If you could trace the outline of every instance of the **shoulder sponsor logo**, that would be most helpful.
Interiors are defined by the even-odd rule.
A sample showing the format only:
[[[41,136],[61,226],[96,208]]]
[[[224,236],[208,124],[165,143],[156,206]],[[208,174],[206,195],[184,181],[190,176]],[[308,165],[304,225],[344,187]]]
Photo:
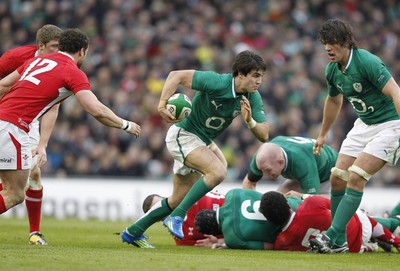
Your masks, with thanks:
[[[379,83],[385,78],[385,75],[381,74],[377,80],[378,84]]]

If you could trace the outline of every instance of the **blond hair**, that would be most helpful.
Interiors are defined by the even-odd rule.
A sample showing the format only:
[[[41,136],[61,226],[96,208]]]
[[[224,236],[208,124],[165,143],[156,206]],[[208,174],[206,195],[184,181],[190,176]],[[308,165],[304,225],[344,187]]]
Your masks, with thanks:
[[[58,41],[62,32],[62,29],[54,25],[48,24],[46,25],[45,25],[38,30],[36,34],[36,43],[39,47],[39,43],[42,43],[46,45],[49,42],[53,40],[57,40]]]

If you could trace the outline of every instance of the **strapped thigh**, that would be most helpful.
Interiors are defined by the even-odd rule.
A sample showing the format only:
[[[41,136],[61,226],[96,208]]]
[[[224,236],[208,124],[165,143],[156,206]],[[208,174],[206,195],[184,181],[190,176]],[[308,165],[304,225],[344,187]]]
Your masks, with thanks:
[[[333,175],[342,180],[348,182],[349,180],[349,172],[347,170],[343,170],[336,167],[333,167],[331,170],[332,175]]]
[[[369,181],[369,180],[372,176],[372,175],[368,173],[361,168],[355,165],[353,165],[349,167],[348,171],[351,172],[352,172],[358,175],[367,181]]]

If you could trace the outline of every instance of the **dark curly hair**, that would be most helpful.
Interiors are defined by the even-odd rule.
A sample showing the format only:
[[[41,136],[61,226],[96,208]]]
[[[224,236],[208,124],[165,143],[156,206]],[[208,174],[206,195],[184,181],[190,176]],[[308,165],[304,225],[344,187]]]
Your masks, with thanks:
[[[275,224],[283,227],[289,220],[291,215],[291,209],[285,197],[282,193],[274,191],[270,191],[263,194],[260,205],[259,209],[262,214],[271,222]]]
[[[255,53],[251,51],[247,50],[241,52],[234,58],[232,66],[232,75],[235,77],[239,75],[239,73],[246,75],[252,71],[255,70],[264,72],[267,69],[266,64],[263,58]]]
[[[200,211],[199,211],[195,218],[195,226],[197,231],[206,234],[214,235],[218,235],[222,234],[221,230],[217,221],[216,212],[215,210],[208,209],[204,209]]]
[[[357,43],[354,37],[353,33],[352,28],[349,23],[339,19],[329,19],[323,23],[318,32],[318,37],[321,43],[325,45],[326,44],[338,44],[343,47],[352,48],[357,48]]]
[[[85,50],[88,48],[89,44],[89,37],[83,32],[79,29],[75,28],[68,28],[70,29],[66,29],[61,33],[59,43],[59,51],[60,51],[73,54],[76,53],[83,48]]]

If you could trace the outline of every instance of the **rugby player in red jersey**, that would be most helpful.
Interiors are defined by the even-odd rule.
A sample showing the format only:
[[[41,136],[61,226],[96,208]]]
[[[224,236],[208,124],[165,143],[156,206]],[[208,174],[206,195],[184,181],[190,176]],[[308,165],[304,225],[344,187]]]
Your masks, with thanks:
[[[4,95],[0,101],[0,153],[0,177],[3,183],[3,189],[0,193],[0,214],[21,203],[24,199],[25,195],[24,191],[32,163],[32,157],[29,139],[30,124],[35,120],[39,119],[55,105],[60,103],[73,94],[81,106],[97,120],[106,126],[122,129],[136,137],[140,135],[141,130],[139,125],[121,118],[100,102],[90,89],[90,84],[86,75],[80,68],[87,54],[89,45],[89,39],[87,35],[78,29],[67,29],[61,32],[59,43],[59,52],[35,57],[29,60],[16,70],[0,81],[0,96]],[[44,163],[44,153],[36,153],[39,167]]]
[[[57,52],[59,44],[59,38],[62,30],[55,25],[47,24],[40,28],[36,34],[36,44],[17,47],[9,50],[0,57],[0,79],[5,77],[14,71],[28,60],[40,55]],[[41,182],[41,171],[35,161],[32,165],[25,192],[25,200],[30,228],[29,235],[29,244],[44,245],[48,244],[40,230],[42,201],[43,195],[43,186]],[[44,123],[47,127],[41,127],[41,133],[39,133],[39,119],[34,120],[30,125],[29,139],[31,147],[33,153],[33,157],[36,157],[36,153],[44,153],[43,158],[46,162],[46,154],[45,150],[55,122],[58,114],[58,109],[59,105],[55,105],[43,118],[48,118]],[[2,183],[0,183],[0,190],[3,189]]]

